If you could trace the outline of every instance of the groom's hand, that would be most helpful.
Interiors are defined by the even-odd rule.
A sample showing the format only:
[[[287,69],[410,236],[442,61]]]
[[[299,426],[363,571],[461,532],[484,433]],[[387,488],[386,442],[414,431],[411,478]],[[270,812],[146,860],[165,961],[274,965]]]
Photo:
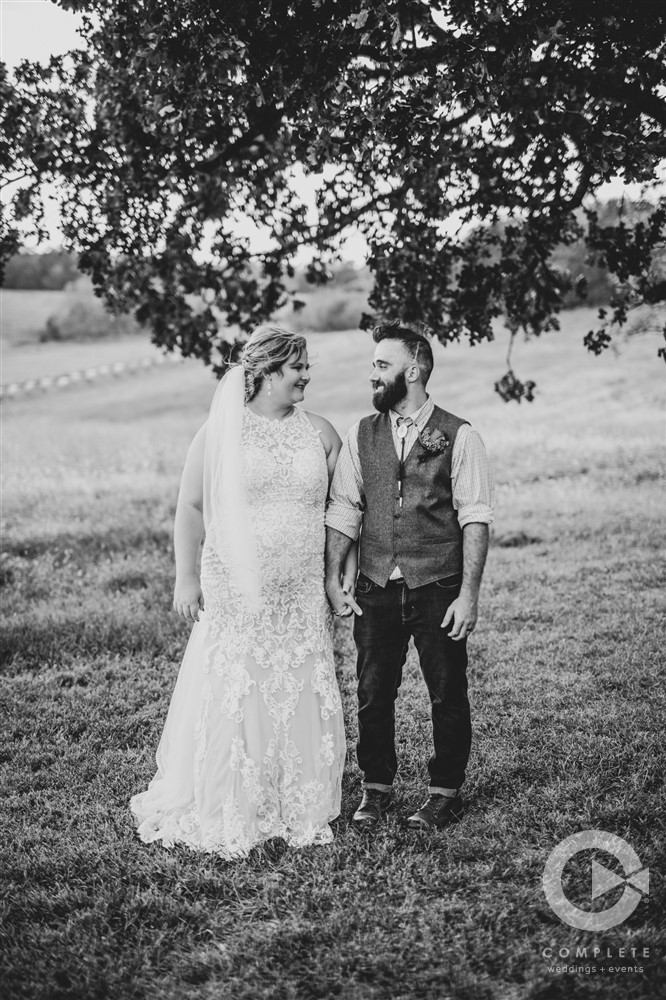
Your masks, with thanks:
[[[353,614],[362,615],[362,611],[354,599],[353,593],[348,590],[343,589],[342,585],[337,581],[331,580],[326,580],[326,592],[334,615],[341,617],[348,617]]]
[[[473,630],[476,624],[478,616],[478,602],[473,596],[466,592],[462,591],[448,608],[440,627],[445,628],[452,622],[452,628],[448,634],[455,642],[466,638]]]

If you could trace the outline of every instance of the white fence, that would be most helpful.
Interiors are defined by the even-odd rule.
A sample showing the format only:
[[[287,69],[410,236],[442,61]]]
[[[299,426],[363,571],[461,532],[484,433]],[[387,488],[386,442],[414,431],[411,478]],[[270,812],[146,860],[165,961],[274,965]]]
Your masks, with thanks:
[[[152,357],[147,357],[127,362],[119,362],[91,367],[56,376],[48,376],[0,385],[0,399],[4,400],[52,390],[66,388],[77,384],[92,383],[105,378],[133,374],[167,364],[178,364],[185,361],[179,354],[165,354]]]

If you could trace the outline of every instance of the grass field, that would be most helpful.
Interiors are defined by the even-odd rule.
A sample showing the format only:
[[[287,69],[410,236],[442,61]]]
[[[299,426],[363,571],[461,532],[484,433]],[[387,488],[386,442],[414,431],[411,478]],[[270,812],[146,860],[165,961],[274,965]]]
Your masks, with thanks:
[[[277,841],[236,863],[143,845],[136,840],[126,802],[153,775],[154,754],[188,631],[169,611],[172,581],[171,528],[180,468],[190,438],[202,420],[215,384],[199,366],[169,366],[151,374],[7,403],[3,411],[4,495],[2,728],[3,998],[286,1000],[338,997],[344,1000],[546,1000],[659,997],[666,991],[663,861],[666,838],[664,802],[664,406],[663,373],[651,334],[623,341],[617,353],[593,360],[579,344],[593,314],[567,314],[563,332],[516,350],[515,370],[540,386],[533,406],[505,406],[491,389],[503,370],[504,343],[437,350],[432,390],[437,401],[475,423],[493,456],[498,486],[497,520],[482,593],[481,619],[470,648],[470,678],[475,738],[466,792],[469,813],[458,827],[432,837],[407,832],[398,819],[422,799],[430,740],[427,697],[411,655],[398,706],[398,814],[373,840],[360,839],[349,826],[360,788],[353,750],[355,735],[353,650],[348,624],[337,628],[336,654],[350,740],[341,815],[332,847],[293,851]],[[575,831],[598,828],[625,837],[651,871],[651,891],[625,923],[601,934],[573,930],[551,913],[540,886],[544,863],[556,843]],[[331,418],[341,432],[368,409],[369,340],[360,333],[311,336],[313,375],[306,405]],[[566,871],[568,896],[589,901],[589,857],[579,857]],[[597,960],[567,960],[596,971],[556,972],[558,949],[601,948]],[[608,906],[624,891],[618,887],[599,902]],[[643,970],[610,973],[611,963]]]

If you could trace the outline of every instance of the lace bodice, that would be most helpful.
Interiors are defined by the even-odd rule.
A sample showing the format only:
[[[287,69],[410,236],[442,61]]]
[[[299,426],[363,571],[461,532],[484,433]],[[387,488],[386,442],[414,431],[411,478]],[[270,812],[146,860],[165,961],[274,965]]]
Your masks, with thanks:
[[[323,566],[325,536],[324,511],[328,485],[328,476],[325,453],[319,436],[306,413],[296,408],[291,417],[281,420],[267,420],[246,407],[243,428],[242,443],[243,465],[250,516],[257,544],[263,587],[286,585],[303,587],[303,577],[319,571]]]
[[[314,507],[322,518],[321,506],[326,498],[328,479],[324,449],[318,432],[305,412],[296,407],[291,415],[281,420],[272,420],[258,415],[246,406],[244,413],[242,440],[243,462],[248,502],[254,508],[262,508],[271,503],[286,503],[292,507],[296,500],[311,512]]]

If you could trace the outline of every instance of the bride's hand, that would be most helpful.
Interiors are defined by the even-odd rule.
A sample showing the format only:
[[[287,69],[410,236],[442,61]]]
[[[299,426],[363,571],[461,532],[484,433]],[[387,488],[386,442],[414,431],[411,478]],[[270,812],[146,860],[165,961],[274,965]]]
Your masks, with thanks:
[[[197,622],[199,618],[199,612],[204,610],[204,600],[199,581],[196,576],[189,576],[182,579],[177,578],[174,590],[173,609],[188,622]]]
[[[331,581],[327,581],[326,588],[327,595],[333,614],[338,617],[348,617],[354,614],[358,615],[362,615],[362,611],[356,602],[353,595],[347,591],[343,590],[341,584]]]

